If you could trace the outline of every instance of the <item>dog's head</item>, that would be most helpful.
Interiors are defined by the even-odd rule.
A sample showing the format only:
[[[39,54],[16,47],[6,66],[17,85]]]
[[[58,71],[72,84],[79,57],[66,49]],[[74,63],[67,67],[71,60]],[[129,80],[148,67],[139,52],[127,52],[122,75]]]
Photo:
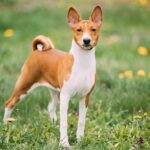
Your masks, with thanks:
[[[71,7],[69,8],[68,15],[68,22],[73,32],[73,37],[78,46],[82,48],[84,50],[90,50],[94,47],[96,46],[99,36],[99,32],[102,22],[103,18],[102,17],[102,11],[100,6],[96,6],[92,12],[91,16],[90,16],[89,20],[82,20],[82,19],[78,13],[75,8]]]

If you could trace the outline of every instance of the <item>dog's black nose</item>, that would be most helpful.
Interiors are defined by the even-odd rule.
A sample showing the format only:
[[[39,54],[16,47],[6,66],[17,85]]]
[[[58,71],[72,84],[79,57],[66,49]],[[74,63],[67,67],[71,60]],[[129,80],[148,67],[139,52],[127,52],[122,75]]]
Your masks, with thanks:
[[[83,39],[84,44],[87,45],[90,43],[90,39]]]

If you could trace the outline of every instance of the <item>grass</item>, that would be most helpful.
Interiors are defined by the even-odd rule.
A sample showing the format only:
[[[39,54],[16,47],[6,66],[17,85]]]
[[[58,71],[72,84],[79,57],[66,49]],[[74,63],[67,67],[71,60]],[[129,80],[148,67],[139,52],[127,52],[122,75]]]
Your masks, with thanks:
[[[101,32],[101,38],[96,51],[97,65],[97,81],[95,89],[93,93],[87,115],[85,135],[81,142],[77,143],[75,137],[77,121],[78,100],[74,100],[70,102],[69,113],[69,138],[73,150],[81,150],[117,149],[121,150],[138,149],[150,149],[150,78],[148,75],[150,72],[149,62],[150,58],[150,47],[149,42],[150,34],[149,27],[150,21],[149,19],[150,11],[149,7],[144,7],[134,4],[118,4],[117,5],[112,4],[108,7],[104,3],[103,7],[104,13],[104,21]],[[54,8],[40,5],[34,5],[30,8],[21,9],[14,5],[5,7],[3,5],[0,15],[0,71],[0,149],[5,150],[17,150],[40,149],[44,150],[51,149],[53,150],[60,149],[58,145],[59,141],[59,108],[58,111],[58,120],[56,124],[51,123],[48,116],[47,107],[50,97],[47,88],[38,88],[32,93],[21,103],[16,108],[12,115],[17,121],[6,125],[2,123],[5,100],[10,96],[22,65],[29,54],[31,50],[31,42],[34,37],[40,34],[50,36],[56,47],[67,51],[69,50],[72,36],[66,20],[66,11],[69,4],[67,4],[63,7]],[[80,8],[84,18],[88,18],[92,5],[89,1],[86,8],[76,3],[77,7]],[[126,77],[122,79],[118,78],[118,74],[130,69],[133,73],[133,78]],[[149,53],[145,57],[138,54],[137,49],[140,45],[147,48]],[[3,37],[3,32],[9,28],[14,29],[14,35],[9,38]],[[137,71],[142,68],[146,73],[146,77],[137,77]]]

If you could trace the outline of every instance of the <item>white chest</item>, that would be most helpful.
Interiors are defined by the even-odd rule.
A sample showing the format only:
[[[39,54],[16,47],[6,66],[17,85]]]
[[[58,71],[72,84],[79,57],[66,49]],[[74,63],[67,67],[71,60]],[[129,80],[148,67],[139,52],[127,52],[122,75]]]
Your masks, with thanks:
[[[77,47],[73,47],[72,51],[71,49],[71,53],[72,53],[74,58],[74,62],[72,68],[72,69],[69,80],[65,81],[63,86],[61,92],[68,94],[71,96],[79,96],[81,97],[86,96],[93,86],[95,81],[96,68],[95,53],[95,49],[94,49],[90,51],[86,51],[82,50]]]
[[[65,82],[64,87],[66,88],[67,92],[68,93],[72,96],[86,96],[87,94],[91,89],[94,84],[95,80],[95,68],[91,68],[86,70],[82,70],[81,68],[77,69],[78,68],[73,68],[73,70],[69,80]]]

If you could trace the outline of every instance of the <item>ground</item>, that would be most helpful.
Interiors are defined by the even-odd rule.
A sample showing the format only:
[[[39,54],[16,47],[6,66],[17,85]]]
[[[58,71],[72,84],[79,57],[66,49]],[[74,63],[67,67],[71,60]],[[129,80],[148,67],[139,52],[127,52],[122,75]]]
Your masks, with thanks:
[[[92,95],[89,108],[87,114],[85,136],[78,144],[75,137],[78,115],[78,99],[72,99],[69,109],[69,131],[69,138],[73,150],[84,150],[117,149],[121,150],[138,149],[150,149],[150,44],[149,46],[150,32],[149,28],[150,24],[150,13],[149,4],[137,3],[128,2],[122,3],[116,2],[115,4],[108,1],[102,4],[104,15],[104,19],[100,35],[99,43],[96,50],[97,68],[97,79],[96,86]],[[38,149],[46,150],[48,149],[55,150],[63,148],[59,148],[59,106],[57,113],[58,117],[58,121],[54,124],[50,121],[47,109],[47,106],[50,99],[49,93],[46,88],[39,88],[35,90],[21,103],[15,109],[12,116],[16,121],[7,125],[2,122],[4,107],[4,103],[12,93],[13,88],[21,69],[21,67],[31,51],[31,43],[33,38],[40,34],[48,35],[52,40],[56,47],[65,51],[69,51],[72,37],[71,32],[67,24],[66,16],[68,6],[74,4],[82,14],[83,18],[88,19],[92,7],[100,1],[93,1],[86,2],[85,0],[80,5],[78,0],[76,2],[70,1],[68,3],[62,0],[48,3],[39,1],[35,4],[25,0],[15,3],[15,0],[4,0],[0,4],[1,9],[0,16],[0,149],[3,150],[26,150],[30,149],[34,150]]]

